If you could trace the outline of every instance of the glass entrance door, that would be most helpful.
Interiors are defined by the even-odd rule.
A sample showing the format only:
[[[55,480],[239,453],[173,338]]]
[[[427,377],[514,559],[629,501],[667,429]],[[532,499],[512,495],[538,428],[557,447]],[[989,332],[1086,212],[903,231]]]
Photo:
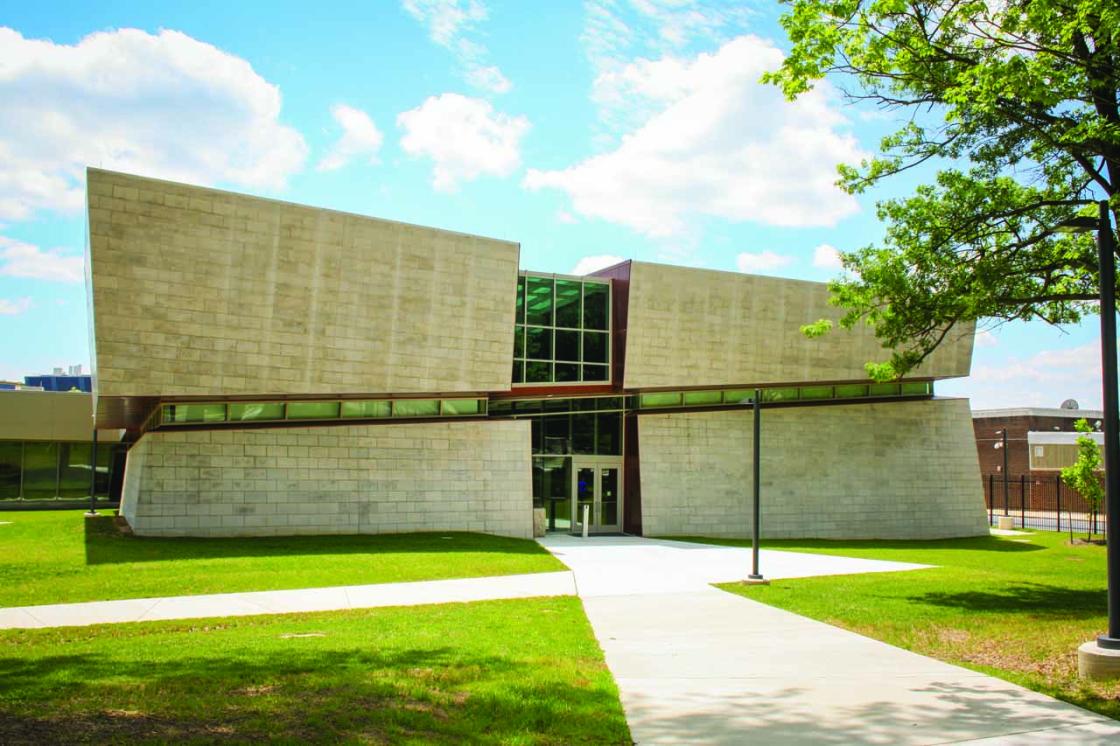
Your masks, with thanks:
[[[582,533],[586,513],[588,533],[616,533],[621,531],[621,464],[616,460],[606,461],[577,458],[573,466],[573,508],[572,523],[573,533]]]

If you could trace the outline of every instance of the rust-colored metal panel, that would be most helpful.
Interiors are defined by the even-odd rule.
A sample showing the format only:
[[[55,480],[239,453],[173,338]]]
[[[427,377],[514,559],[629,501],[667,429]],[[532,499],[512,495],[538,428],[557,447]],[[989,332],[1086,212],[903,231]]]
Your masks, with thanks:
[[[632,412],[624,416],[624,454],[623,458],[624,482],[624,504],[623,527],[624,532],[636,535],[642,535],[642,512],[638,426],[637,414]]]

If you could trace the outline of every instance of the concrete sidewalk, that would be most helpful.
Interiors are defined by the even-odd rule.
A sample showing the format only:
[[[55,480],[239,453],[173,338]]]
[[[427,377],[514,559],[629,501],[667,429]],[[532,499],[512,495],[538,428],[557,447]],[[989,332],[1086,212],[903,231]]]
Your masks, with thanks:
[[[556,536],[541,541],[573,570],[583,604],[619,687],[633,737],[640,744],[926,744],[981,741],[1004,744],[1120,744],[1120,723],[992,677],[938,661],[713,588],[708,583],[742,579],[751,564],[748,550],[622,537],[578,539]],[[769,578],[912,569],[919,566],[790,553],[762,551],[762,571]]]
[[[529,574],[416,582],[170,597],[0,608],[0,628],[34,628],[180,619],[336,610],[565,595],[574,595],[575,589],[572,572],[552,572]]]

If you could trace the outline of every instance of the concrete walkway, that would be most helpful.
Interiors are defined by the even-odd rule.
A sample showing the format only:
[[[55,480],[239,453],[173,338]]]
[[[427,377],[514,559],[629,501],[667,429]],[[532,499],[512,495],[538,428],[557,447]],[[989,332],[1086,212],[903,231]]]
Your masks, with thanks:
[[[709,583],[742,579],[750,566],[749,550],[623,537],[581,539],[552,535],[540,541],[574,571],[579,594],[617,682],[633,737],[640,744],[933,744],[963,742],[1011,744],[1120,744],[1120,723],[989,676],[947,664],[712,588]],[[763,550],[761,570],[770,579],[910,569],[921,566]]]
[[[337,610],[565,595],[573,595],[575,591],[572,573],[568,572],[543,573],[445,580],[288,590],[201,595],[0,608],[0,628],[34,628],[180,619]]]

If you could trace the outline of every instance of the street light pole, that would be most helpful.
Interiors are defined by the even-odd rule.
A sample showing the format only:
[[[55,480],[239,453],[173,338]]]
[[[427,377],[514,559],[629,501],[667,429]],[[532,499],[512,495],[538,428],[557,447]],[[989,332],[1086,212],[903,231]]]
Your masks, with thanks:
[[[1003,478],[1004,516],[1008,516],[1009,504],[1009,483],[1008,462],[1009,464],[1007,430],[1005,426],[1000,432],[1002,440],[999,446],[1003,452]]]
[[[1108,633],[1097,638],[1100,648],[1120,651],[1120,406],[1118,400],[1115,282],[1115,248],[1108,201],[1103,199],[1099,204],[1099,220],[1097,230],[1098,255],[1100,268],[1100,305],[1104,424],[1105,491],[1107,520]]]
[[[753,509],[752,542],[752,571],[749,575],[747,581],[751,583],[765,583],[764,579],[759,569],[760,539],[760,443],[761,393],[760,389],[755,389],[753,399]]]

